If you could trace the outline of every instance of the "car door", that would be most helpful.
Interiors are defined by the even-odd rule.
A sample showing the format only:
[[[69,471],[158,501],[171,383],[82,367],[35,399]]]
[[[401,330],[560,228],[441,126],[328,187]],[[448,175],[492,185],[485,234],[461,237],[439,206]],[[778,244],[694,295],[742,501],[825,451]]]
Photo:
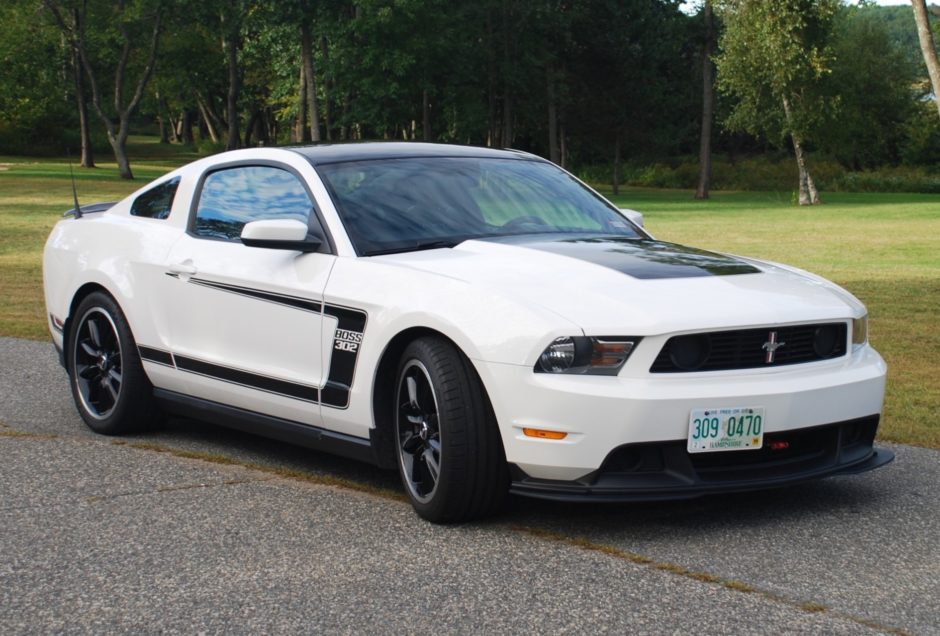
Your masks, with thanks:
[[[184,373],[189,395],[255,412],[312,425],[320,425],[319,388],[324,383],[321,340],[323,291],[335,257],[325,239],[319,253],[302,253],[294,250],[247,247],[238,240],[243,226],[250,221],[266,219],[296,219],[307,223],[311,231],[324,236],[310,193],[300,176],[287,166],[268,162],[262,164],[221,166],[206,173],[197,185],[187,233],[174,245],[167,257],[164,296],[167,304],[170,339],[176,367]]]

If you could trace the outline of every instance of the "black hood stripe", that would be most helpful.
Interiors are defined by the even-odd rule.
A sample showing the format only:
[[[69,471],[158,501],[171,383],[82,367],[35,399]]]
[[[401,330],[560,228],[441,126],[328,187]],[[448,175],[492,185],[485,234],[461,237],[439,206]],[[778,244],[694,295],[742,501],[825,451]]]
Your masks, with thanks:
[[[543,234],[491,239],[495,242],[506,243],[574,258],[609,268],[638,279],[658,279],[721,276],[760,273],[759,269],[741,260],[715,253],[666,242],[644,239],[620,237],[571,237],[556,239]]]

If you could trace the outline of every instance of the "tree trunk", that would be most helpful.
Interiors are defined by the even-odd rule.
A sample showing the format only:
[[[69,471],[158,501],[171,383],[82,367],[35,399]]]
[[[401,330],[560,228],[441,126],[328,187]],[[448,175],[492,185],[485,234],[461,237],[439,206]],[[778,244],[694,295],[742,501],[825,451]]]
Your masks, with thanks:
[[[513,102],[511,97],[507,94],[503,100],[503,125],[501,138],[501,147],[508,148],[512,146],[513,140]]]
[[[168,127],[168,132],[169,142],[174,143],[179,143],[179,137],[176,123],[170,111],[165,97],[160,97],[158,100],[158,111],[161,117],[164,117]]]
[[[934,97],[934,102],[940,115],[940,65],[937,55],[926,6],[926,0],[911,0],[922,54],[927,67]]]
[[[786,119],[791,132],[791,136],[799,172],[799,205],[816,205],[821,203],[814,181],[809,170],[803,149],[801,137],[792,127],[792,114],[790,104],[788,98],[784,97],[783,102]]]
[[[307,101],[306,98],[306,73],[302,63],[300,69],[298,100],[298,109],[292,132],[292,143],[303,143],[310,140],[308,139],[309,131],[306,126]]]
[[[306,92],[307,106],[310,117],[310,138],[314,143],[321,140],[319,128],[319,117],[316,90],[316,83],[313,59],[313,53],[309,22],[305,18],[301,22],[301,51],[302,65],[306,81]]]
[[[499,129],[497,121],[496,105],[497,101],[496,93],[497,77],[496,56],[495,58],[494,47],[495,41],[492,12],[487,12],[486,26],[489,43],[487,47],[488,53],[487,59],[488,75],[488,89],[487,93],[488,101],[488,119],[487,146],[492,147],[499,147]]]
[[[340,130],[340,139],[344,141],[351,138],[354,133],[348,123],[348,119],[351,108],[351,95],[347,92],[344,96],[343,101],[342,118],[343,124]]]
[[[87,106],[84,89],[83,80],[83,73],[78,56],[77,52],[73,47],[72,59],[75,87],[76,104],[79,116],[80,132],[81,156],[80,166],[86,168],[94,168],[95,166],[90,137]],[[74,15],[76,22],[78,19],[77,10]]]
[[[158,126],[159,134],[159,144],[169,144],[168,124],[162,114],[158,113],[156,116]]]
[[[422,96],[422,133],[423,141],[427,142],[431,141],[430,103],[427,89],[424,89]]]
[[[204,121],[206,131],[213,143],[219,143],[219,137],[214,125],[207,106],[202,98],[197,95],[197,105]]]
[[[698,186],[695,195],[695,199],[709,199],[711,172],[711,145],[714,103],[714,68],[711,58],[714,47],[714,24],[711,4],[710,0],[705,0],[703,8],[703,14],[705,25],[705,40],[702,57],[703,94],[702,101],[702,117],[700,141],[700,154],[699,158],[700,166]]]
[[[548,121],[548,133],[549,155],[550,161],[556,164],[560,164],[558,141],[558,132],[557,109],[554,80],[551,68],[549,68],[547,74],[547,83]]]
[[[245,147],[252,147],[252,136],[260,113],[258,109],[254,107],[245,128],[244,141]]]
[[[194,139],[192,130],[193,122],[193,113],[191,109],[188,108],[183,111],[181,119],[181,126],[180,137],[183,144],[194,144]]]
[[[615,140],[613,173],[612,178],[612,191],[614,195],[619,195],[621,178],[621,145],[619,133]]]
[[[123,179],[133,180],[133,176],[126,150],[126,143],[128,135],[128,122],[124,120],[116,131],[113,124],[107,126],[107,136],[114,153],[115,158],[119,171],[119,176]]]
[[[223,48],[226,55],[228,75],[228,85],[226,97],[227,140],[226,149],[231,150],[239,148],[241,144],[238,110],[238,99],[240,92],[240,83],[238,61],[238,52],[240,25],[238,0],[228,0],[227,8],[222,10],[221,23],[223,34]],[[208,114],[210,105],[206,104],[205,108]]]
[[[231,150],[237,149],[240,145],[240,136],[237,107],[237,103],[240,90],[237,53],[239,29],[238,19],[236,17],[238,9],[236,0],[230,0],[226,37],[225,41],[228,65],[227,117],[228,121],[228,137],[226,149]]]
[[[333,84],[329,64],[329,49],[328,42],[325,36],[322,36],[319,41],[321,56],[322,70],[324,90],[325,137],[327,141],[332,141],[332,129],[333,125],[331,96]]]

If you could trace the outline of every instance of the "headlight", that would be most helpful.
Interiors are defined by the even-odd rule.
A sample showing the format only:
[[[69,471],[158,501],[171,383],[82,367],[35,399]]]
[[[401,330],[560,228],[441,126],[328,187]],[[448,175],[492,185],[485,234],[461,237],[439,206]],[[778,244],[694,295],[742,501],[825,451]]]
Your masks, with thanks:
[[[853,349],[856,349],[864,345],[868,342],[868,317],[866,313],[863,317],[852,319],[852,339]]]
[[[640,338],[630,337],[595,337],[576,336],[558,338],[547,347],[540,356],[535,368],[535,372],[552,373],[606,375],[616,375],[628,358]]]

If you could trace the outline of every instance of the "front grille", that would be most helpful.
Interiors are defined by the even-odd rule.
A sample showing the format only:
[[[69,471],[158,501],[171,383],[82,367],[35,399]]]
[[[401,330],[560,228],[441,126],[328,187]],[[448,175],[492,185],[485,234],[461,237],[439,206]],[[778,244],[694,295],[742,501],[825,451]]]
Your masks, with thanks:
[[[790,365],[840,357],[846,354],[847,323],[821,323],[817,324],[726,331],[674,336],[668,340],[650,368],[650,372],[658,373],[729,370]],[[768,349],[774,349],[772,359],[768,361]]]

